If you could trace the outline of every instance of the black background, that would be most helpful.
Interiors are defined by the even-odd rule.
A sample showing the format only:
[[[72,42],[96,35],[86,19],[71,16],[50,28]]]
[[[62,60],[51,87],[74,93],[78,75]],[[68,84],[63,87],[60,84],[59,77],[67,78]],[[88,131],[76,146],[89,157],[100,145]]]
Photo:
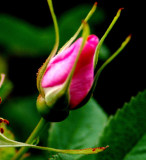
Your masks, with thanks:
[[[131,0],[117,0],[119,1],[111,0],[98,0],[98,7],[103,8],[106,14],[106,19],[100,28],[96,28],[99,38],[102,36],[119,8],[124,8],[124,9],[120,18],[106,40],[106,44],[110,49],[113,52],[118,48],[123,40],[130,34],[132,34],[132,40],[125,49],[102,73],[99,80],[95,91],[94,96],[104,109],[104,110],[110,114],[114,114],[117,109],[122,107],[124,103],[129,101],[131,96],[135,96],[139,91],[143,91],[146,87],[145,84],[146,80],[145,75],[145,46],[144,42],[145,40],[143,27],[145,18],[143,9],[145,4],[139,1],[135,2]],[[40,58],[33,59],[29,58],[25,58],[9,57],[9,76],[10,80],[14,83],[14,90],[11,96],[20,96],[29,95],[33,94],[37,92],[36,85],[36,73],[38,69],[45,60]],[[31,24],[41,27],[47,27],[52,22],[46,0],[27,0],[23,1],[17,0],[8,0],[6,1],[0,1],[0,13],[6,13],[26,21]],[[82,1],[78,0],[70,1],[63,0],[61,1],[57,0],[53,0],[54,8],[57,16],[59,19],[60,14],[69,9],[79,4],[86,3],[91,5],[96,1],[90,0],[86,0]]]

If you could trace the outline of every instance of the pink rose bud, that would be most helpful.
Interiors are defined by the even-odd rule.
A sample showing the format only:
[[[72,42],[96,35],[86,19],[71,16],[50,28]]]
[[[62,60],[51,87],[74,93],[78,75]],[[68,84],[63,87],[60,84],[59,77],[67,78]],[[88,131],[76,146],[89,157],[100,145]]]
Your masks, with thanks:
[[[94,80],[94,55],[97,45],[99,41],[98,37],[94,35],[89,35],[80,56],[73,75],[69,89],[69,109],[73,109],[82,102],[87,95],[91,88]],[[43,76],[41,84],[45,94],[45,97],[51,98],[50,94],[55,92],[56,90],[61,88],[61,87],[65,82],[71,71],[76,59],[80,49],[82,42],[82,38],[80,38],[74,42],[71,46],[59,53],[54,57],[51,59]]]
[[[40,113],[43,117],[49,121],[61,121],[65,119],[69,114],[69,110],[78,108],[84,105],[90,98],[94,90],[99,76],[103,69],[121,52],[131,39],[131,36],[128,36],[117,51],[113,55],[107,59],[101,67],[96,71],[94,76],[94,69],[96,69],[100,49],[105,39],[114,25],[118,19],[120,15],[122,9],[120,8],[117,13],[110,25],[101,39],[100,42],[97,36],[93,35],[87,36],[89,33],[89,28],[86,22],[95,10],[97,4],[95,4],[85,19],[80,27],[82,28],[83,24],[83,38],[80,38],[71,45],[70,44],[77,36],[80,30],[80,28],[78,30],[75,34],[66,44],[57,55],[53,57],[53,56],[58,48],[59,42],[59,35],[58,26],[54,20],[55,16],[53,16],[54,26],[55,26],[56,40],[54,47],[50,55],[42,66],[39,70],[37,77],[37,87],[40,94],[37,100],[37,108]],[[55,13],[51,12],[52,16]]]

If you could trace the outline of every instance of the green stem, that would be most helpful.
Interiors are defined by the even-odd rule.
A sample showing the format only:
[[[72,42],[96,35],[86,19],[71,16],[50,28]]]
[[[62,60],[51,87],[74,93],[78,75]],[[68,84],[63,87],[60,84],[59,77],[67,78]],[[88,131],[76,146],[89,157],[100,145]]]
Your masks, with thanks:
[[[35,137],[36,139],[44,127],[47,123],[45,119],[43,118],[42,117],[36,127],[28,138],[26,142],[28,144],[30,144],[34,141]],[[22,147],[16,154],[13,158],[12,160],[20,160],[23,155],[27,152],[30,147]]]

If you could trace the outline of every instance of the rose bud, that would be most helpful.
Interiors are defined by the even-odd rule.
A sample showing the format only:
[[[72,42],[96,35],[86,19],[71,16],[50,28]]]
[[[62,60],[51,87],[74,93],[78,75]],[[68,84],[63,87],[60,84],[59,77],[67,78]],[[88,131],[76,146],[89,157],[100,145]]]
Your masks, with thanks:
[[[69,88],[69,98],[70,96],[69,104],[69,108],[74,108],[85,98],[91,87],[94,79],[94,66],[93,62],[95,50],[97,46],[99,40],[98,39],[95,35],[88,36],[88,37],[84,47],[79,58],[75,71],[72,78],[70,87]],[[59,88],[65,82],[71,71],[74,64],[82,42],[82,38],[80,38],[75,42],[70,46],[70,47],[58,54],[53,58],[51,60],[48,65],[45,73],[42,79],[42,88],[44,89],[45,95],[46,96],[49,94],[50,90],[53,90],[53,88]]]
[[[91,10],[76,33],[60,50],[56,56],[54,56],[57,51],[59,42],[59,34],[58,27],[56,21],[54,22],[56,33],[56,42],[52,51],[50,55],[42,66],[39,70],[37,77],[37,87],[39,91],[40,95],[38,96],[37,103],[37,108],[41,115],[46,119],[51,122],[56,121],[61,121],[65,119],[69,114],[69,110],[76,109],[84,105],[89,100],[93,93],[99,76],[103,69],[121,52],[131,39],[131,35],[127,37],[120,47],[112,56],[107,59],[101,67],[97,70],[96,66],[98,61],[99,52],[102,45],[105,39],[114,25],[118,19],[120,15],[122,8],[119,9],[117,13],[107,30],[99,42],[98,36],[93,35],[89,35],[89,27],[86,21],[93,13],[92,12],[96,6],[93,6],[93,10]],[[83,26],[83,32],[82,37],[77,40],[72,44],[78,35]],[[55,16],[52,17],[55,18]]]
[[[68,91],[63,91],[63,87],[73,67],[78,54],[81,47],[82,41],[83,38],[80,38],[74,42],[71,46],[60,52],[55,56],[51,59],[47,66],[46,70],[42,78],[41,85],[45,95],[44,99],[47,106],[43,105],[45,109],[43,109],[43,114],[47,112],[50,112],[50,108],[54,110],[54,111],[65,110],[73,109],[74,108],[82,102],[87,95],[92,86],[94,79],[94,55],[97,45],[99,41],[98,37],[94,35],[89,35],[82,50],[79,58],[69,86]],[[63,102],[60,101],[64,101],[62,107],[59,105]],[[57,102],[59,99],[59,103]],[[38,98],[41,99],[43,98]]]

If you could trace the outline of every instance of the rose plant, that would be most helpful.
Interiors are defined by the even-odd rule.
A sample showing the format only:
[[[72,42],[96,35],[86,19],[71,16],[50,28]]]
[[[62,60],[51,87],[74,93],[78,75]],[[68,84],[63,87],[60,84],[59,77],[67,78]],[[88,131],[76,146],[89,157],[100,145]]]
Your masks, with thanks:
[[[104,150],[108,147],[101,147],[91,148],[76,150],[64,150],[52,148],[43,147],[35,145],[35,140],[39,135],[41,131],[48,122],[59,122],[64,120],[68,117],[71,110],[74,110],[79,108],[86,104],[93,94],[95,88],[100,74],[105,67],[122,51],[131,39],[131,35],[128,36],[116,52],[108,59],[103,63],[99,69],[97,69],[97,65],[100,49],[105,39],[111,30],[118,19],[120,15],[123,8],[120,8],[117,13],[107,30],[103,36],[100,40],[96,35],[90,33],[90,28],[87,22],[94,12],[96,8],[97,4],[96,2],[93,7],[87,16],[82,22],[81,25],[73,37],[58,51],[59,41],[59,32],[57,20],[53,8],[52,0],[48,0],[48,2],[54,25],[56,37],[56,41],[53,49],[49,56],[44,63],[40,68],[37,74],[37,86],[39,93],[36,104],[38,111],[42,117],[38,124],[34,130],[25,143],[14,141],[7,138],[1,134],[0,139],[3,143],[5,147],[22,147],[16,154],[13,158],[13,160],[20,159],[30,147],[38,149],[46,150],[56,152],[74,154],[94,154],[100,152]],[[83,31],[82,36],[77,39],[78,36],[82,29]],[[3,130],[0,132],[4,132]]]

